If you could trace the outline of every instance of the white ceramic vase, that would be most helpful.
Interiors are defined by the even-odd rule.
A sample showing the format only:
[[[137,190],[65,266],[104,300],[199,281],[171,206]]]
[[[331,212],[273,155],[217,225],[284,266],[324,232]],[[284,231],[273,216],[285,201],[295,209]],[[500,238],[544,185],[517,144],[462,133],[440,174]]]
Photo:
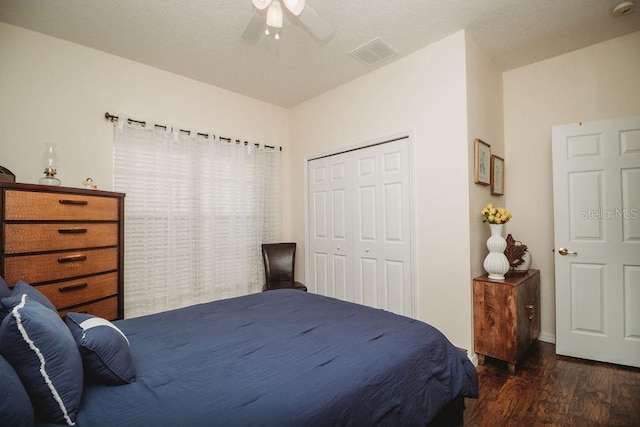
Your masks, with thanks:
[[[494,280],[505,280],[505,274],[510,270],[510,265],[508,260],[504,253],[507,245],[506,239],[502,236],[504,224],[489,224],[491,233],[491,235],[486,243],[489,253],[486,257],[483,264],[484,268],[488,274],[488,278]]]

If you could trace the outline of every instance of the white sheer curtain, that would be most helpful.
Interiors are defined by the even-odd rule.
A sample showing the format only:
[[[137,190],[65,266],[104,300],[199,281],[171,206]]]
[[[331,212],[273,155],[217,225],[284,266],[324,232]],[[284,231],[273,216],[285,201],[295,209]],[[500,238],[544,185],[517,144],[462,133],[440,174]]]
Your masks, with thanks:
[[[125,204],[125,317],[132,317],[259,291],[263,283],[264,271],[260,246],[264,242],[278,241],[281,234],[280,195],[280,149],[261,148],[228,142],[171,129],[164,130],[147,122],[146,126],[130,125],[121,115],[115,130],[114,167],[114,190],[126,193]]]

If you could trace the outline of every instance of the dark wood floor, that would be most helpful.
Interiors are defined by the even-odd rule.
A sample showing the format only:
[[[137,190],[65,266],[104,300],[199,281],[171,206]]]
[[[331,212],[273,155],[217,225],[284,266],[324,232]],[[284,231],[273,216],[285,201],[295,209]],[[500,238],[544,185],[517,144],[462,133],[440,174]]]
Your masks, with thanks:
[[[464,426],[516,426],[520,427],[539,426],[640,426],[640,369],[564,357],[555,355],[555,345],[536,341],[518,365],[516,375],[509,376],[506,363],[487,358],[484,366],[478,366],[480,389],[480,399],[465,399]]]

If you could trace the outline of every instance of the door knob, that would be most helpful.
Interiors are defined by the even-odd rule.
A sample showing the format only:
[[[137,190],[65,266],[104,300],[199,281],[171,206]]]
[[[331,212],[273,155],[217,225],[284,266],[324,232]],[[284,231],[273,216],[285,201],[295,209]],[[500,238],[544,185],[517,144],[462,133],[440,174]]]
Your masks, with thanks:
[[[367,252],[370,252],[370,250],[371,249],[367,248],[366,247],[365,252],[369,253]]]
[[[577,255],[578,253],[574,251],[571,251],[566,248],[563,247],[558,250],[559,254],[564,256],[567,255]]]
[[[340,250],[341,248],[341,246],[337,246],[337,250]]]

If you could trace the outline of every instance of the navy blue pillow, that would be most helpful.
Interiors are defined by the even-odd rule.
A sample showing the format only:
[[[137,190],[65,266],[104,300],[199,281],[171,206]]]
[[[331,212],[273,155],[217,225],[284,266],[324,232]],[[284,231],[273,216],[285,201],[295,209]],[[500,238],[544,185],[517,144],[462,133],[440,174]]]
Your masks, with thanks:
[[[13,292],[13,296],[17,296],[23,294],[27,294],[30,300],[36,301],[52,310],[57,314],[57,310],[47,297],[39,291],[34,287],[21,280],[19,280],[14,287]]]
[[[3,298],[11,296],[11,292],[7,284],[1,276],[0,277],[0,302]],[[0,304],[0,324],[6,315],[7,315],[8,311],[4,308],[2,304]]]
[[[7,297],[11,295],[11,292],[7,284],[4,279],[0,276],[0,299]]]
[[[2,303],[9,309],[9,313],[0,326],[0,353],[12,365],[30,397],[36,411],[50,421],[70,425],[74,423],[80,405],[83,389],[83,373],[81,357],[72,334],[57,313],[22,294],[3,299]]]
[[[23,386],[15,371],[12,367],[5,359],[0,356],[0,426],[11,426],[22,427],[33,426],[35,422],[33,408],[28,395]]]
[[[119,385],[133,382],[137,376],[131,353],[128,339],[117,327],[107,320],[91,315],[71,312],[67,314],[67,325],[78,345],[86,374],[100,382],[111,385]]]

